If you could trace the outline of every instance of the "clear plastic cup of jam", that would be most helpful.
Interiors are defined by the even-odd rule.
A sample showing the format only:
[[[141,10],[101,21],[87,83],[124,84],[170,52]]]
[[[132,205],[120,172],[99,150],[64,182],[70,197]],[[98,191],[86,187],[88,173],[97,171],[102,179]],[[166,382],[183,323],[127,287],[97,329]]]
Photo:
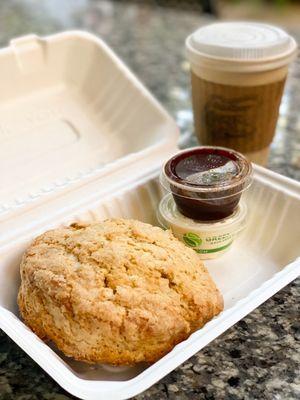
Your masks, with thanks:
[[[242,193],[249,188],[252,182],[252,164],[242,154],[228,148],[209,146],[200,146],[181,151],[168,160],[163,167],[160,179],[162,186],[172,194],[178,209],[183,215],[194,220],[205,221],[219,220],[227,217],[233,214],[239,203]]]

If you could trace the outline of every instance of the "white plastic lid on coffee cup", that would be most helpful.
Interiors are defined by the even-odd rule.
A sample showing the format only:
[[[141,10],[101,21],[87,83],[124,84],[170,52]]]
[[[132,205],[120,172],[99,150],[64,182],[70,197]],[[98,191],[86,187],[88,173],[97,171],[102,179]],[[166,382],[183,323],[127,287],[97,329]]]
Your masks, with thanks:
[[[193,33],[187,38],[186,43],[187,55],[190,62],[195,65],[230,71],[246,72],[255,71],[260,71],[279,68],[291,62],[296,55],[297,45],[295,39],[282,29],[271,25],[251,22],[223,22],[204,26]]]

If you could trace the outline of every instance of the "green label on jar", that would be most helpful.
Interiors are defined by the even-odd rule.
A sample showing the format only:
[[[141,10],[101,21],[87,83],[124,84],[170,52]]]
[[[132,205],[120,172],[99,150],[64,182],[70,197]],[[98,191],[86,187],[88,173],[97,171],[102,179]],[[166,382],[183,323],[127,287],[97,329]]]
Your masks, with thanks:
[[[183,240],[185,243],[186,244],[191,247],[197,247],[201,245],[202,244],[202,240],[197,234],[190,232],[183,234]]]
[[[221,247],[210,249],[194,249],[197,253],[202,254],[213,253],[218,252],[224,250],[229,247],[232,243],[234,241],[232,241],[230,242],[225,245]]]

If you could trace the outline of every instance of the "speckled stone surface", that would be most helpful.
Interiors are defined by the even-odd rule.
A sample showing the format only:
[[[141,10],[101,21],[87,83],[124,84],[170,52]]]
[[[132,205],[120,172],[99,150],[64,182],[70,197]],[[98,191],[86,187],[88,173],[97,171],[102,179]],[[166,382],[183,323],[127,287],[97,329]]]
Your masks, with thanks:
[[[45,0],[41,2],[33,0],[0,1],[0,46],[6,45],[10,38],[33,32],[43,34],[74,28],[86,29],[103,37],[149,88],[175,118],[183,135],[189,136],[193,132],[187,65],[185,61],[183,42],[188,33],[211,20],[198,14],[122,2],[83,0]],[[135,400],[203,400],[287,400],[300,399],[300,278],[278,293],[197,354],[144,393],[136,396]],[[65,392],[46,374],[16,345],[0,330],[0,400],[65,400],[75,398]],[[300,181],[300,59],[292,65],[281,107],[276,135],[272,145],[268,168]],[[300,28],[292,34],[300,39]],[[188,139],[188,143],[195,143],[195,139]]]

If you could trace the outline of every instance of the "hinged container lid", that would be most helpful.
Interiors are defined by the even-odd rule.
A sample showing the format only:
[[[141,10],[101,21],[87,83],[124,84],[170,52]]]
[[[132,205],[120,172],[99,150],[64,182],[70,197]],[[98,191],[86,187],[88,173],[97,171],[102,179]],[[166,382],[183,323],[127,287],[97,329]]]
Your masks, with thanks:
[[[0,156],[0,222],[30,212],[35,208],[34,219],[38,218],[38,208],[45,215],[49,203],[72,192],[67,201],[74,202],[109,191],[110,187],[137,179],[160,165],[176,148],[178,130],[174,122],[145,88],[114,54],[103,41],[88,33],[75,31],[62,33],[43,38],[33,35],[12,40],[10,47],[0,50],[1,77],[0,135],[1,139]],[[60,206],[67,206],[64,201]],[[101,183],[105,181],[105,189]]]

